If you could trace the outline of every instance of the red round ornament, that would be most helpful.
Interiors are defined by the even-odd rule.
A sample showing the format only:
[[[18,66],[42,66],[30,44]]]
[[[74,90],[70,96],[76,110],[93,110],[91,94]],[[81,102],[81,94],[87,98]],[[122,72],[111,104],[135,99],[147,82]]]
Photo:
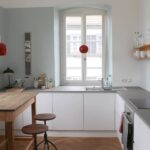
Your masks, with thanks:
[[[0,42],[0,56],[2,56],[6,55],[7,51],[6,45],[4,43]]]
[[[81,45],[79,49],[81,53],[87,53],[88,51],[88,46],[86,45]]]

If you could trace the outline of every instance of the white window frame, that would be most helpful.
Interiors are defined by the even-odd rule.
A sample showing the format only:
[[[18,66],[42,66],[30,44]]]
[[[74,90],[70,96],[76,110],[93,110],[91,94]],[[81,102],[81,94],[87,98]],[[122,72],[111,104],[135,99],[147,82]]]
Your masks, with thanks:
[[[73,9],[68,9],[61,12],[60,21],[61,22],[60,27],[60,56],[61,54],[60,58],[61,62],[60,67],[60,73],[61,73],[60,77],[61,85],[94,85],[99,86],[101,83],[101,81],[83,81],[85,80],[78,81],[77,80],[75,81],[66,80],[66,53],[65,44],[66,42],[64,37],[65,33],[65,20],[66,16],[82,16],[81,13],[84,15],[102,15],[103,17],[103,36],[102,34],[104,41],[103,39],[102,46],[102,76],[103,78],[106,77],[106,66],[108,66],[107,61],[106,62],[107,57],[106,55],[108,52],[107,47],[107,16],[107,11],[103,9],[91,8],[71,8]],[[83,78],[85,79],[85,74],[87,73],[84,73],[84,77]],[[86,69],[83,71],[82,69],[82,74]],[[85,30],[84,33],[86,33]],[[84,37],[86,36],[84,35],[83,35]],[[83,26],[83,23],[82,24]],[[83,42],[84,44],[84,41]],[[83,62],[83,59],[82,60]]]

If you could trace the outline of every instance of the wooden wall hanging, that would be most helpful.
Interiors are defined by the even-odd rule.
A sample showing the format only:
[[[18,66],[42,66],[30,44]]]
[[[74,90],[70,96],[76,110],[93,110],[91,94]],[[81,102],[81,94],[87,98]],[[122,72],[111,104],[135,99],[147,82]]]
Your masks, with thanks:
[[[31,75],[31,33],[25,33],[25,42],[24,44],[25,48],[25,75]]]

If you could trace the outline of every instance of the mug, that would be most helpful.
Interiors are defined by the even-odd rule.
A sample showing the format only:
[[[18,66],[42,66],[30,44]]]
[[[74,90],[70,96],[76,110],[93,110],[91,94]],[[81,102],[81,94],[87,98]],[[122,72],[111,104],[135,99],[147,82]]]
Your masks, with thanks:
[[[147,57],[150,58],[150,51],[149,49],[146,53]]]
[[[139,58],[140,56],[140,51],[138,50],[136,50],[134,56],[135,54],[135,57]]]
[[[144,58],[145,56],[145,52],[144,51],[140,51],[140,58]]]

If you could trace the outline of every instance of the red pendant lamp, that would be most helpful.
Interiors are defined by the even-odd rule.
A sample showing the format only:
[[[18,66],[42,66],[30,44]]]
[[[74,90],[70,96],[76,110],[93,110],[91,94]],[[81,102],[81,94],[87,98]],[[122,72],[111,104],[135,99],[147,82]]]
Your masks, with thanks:
[[[7,52],[7,48],[5,43],[1,42],[0,43],[0,56],[5,56]]]
[[[79,48],[79,51],[82,53],[87,53],[88,51],[88,46],[83,44],[83,46],[82,44]]]

